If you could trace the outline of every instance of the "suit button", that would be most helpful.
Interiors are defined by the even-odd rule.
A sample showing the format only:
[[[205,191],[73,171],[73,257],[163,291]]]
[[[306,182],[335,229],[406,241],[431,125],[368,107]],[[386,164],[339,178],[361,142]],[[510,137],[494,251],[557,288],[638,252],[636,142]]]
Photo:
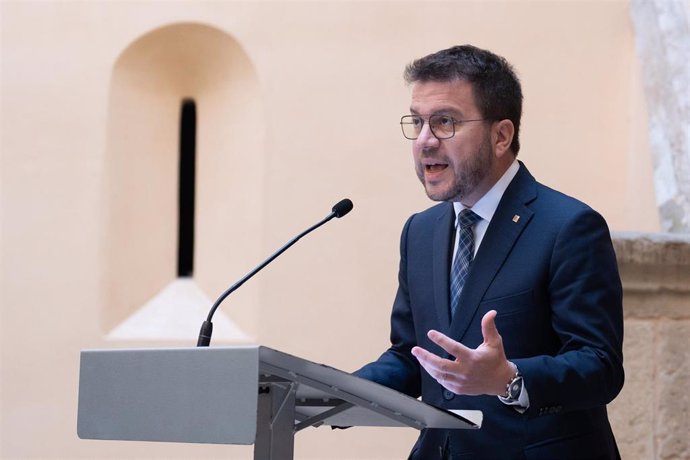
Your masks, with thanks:
[[[443,396],[445,400],[452,400],[455,396],[456,395],[452,392],[448,390],[444,390],[443,392]]]

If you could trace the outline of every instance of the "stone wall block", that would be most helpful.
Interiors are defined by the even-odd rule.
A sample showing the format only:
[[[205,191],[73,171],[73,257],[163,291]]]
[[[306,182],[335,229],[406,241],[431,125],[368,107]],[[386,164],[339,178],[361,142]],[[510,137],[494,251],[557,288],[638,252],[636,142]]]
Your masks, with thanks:
[[[658,329],[657,353],[658,369],[656,395],[658,414],[656,421],[656,433],[657,459],[690,459],[690,394],[688,390],[690,386],[690,369],[688,365],[690,361],[690,320],[661,320]]]
[[[625,325],[624,346],[625,385],[620,395],[610,406],[611,421],[623,459],[690,459],[690,438],[688,431],[690,424],[690,377],[690,234],[658,234],[614,233],[613,240],[623,284]]]
[[[649,415],[654,413],[655,401],[654,383],[655,379],[655,349],[650,344],[654,343],[655,333],[654,321],[648,320],[642,320],[630,319],[625,324],[624,357],[624,366],[626,374],[626,382],[620,394],[609,406],[610,420],[623,459],[654,459],[654,419]]]

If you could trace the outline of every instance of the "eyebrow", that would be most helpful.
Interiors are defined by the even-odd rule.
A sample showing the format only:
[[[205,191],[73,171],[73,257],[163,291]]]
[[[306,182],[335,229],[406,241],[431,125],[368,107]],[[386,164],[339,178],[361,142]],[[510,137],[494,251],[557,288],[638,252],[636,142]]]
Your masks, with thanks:
[[[462,114],[458,111],[454,109],[446,108],[438,110],[428,114],[426,114],[430,116],[433,115],[448,115],[461,118]],[[413,115],[422,115],[422,114],[410,107],[410,114]]]

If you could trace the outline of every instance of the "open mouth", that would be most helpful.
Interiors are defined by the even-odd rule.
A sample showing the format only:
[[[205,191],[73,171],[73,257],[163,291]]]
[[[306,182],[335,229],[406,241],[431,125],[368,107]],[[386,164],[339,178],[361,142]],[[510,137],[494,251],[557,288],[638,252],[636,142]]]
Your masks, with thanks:
[[[428,164],[426,165],[425,166],[425,170],[428,172],[432,173],[439,172],[447,168],[449,166],[446,164]]]

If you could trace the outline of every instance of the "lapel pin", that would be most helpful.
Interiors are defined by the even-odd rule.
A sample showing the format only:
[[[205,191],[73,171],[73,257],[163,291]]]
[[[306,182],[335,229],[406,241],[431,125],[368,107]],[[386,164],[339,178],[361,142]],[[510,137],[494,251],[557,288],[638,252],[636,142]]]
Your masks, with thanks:
[[[520,220],[520,216],[516,214],[516,215],[513,216],[512,220],[515,224],[516,223]]]

